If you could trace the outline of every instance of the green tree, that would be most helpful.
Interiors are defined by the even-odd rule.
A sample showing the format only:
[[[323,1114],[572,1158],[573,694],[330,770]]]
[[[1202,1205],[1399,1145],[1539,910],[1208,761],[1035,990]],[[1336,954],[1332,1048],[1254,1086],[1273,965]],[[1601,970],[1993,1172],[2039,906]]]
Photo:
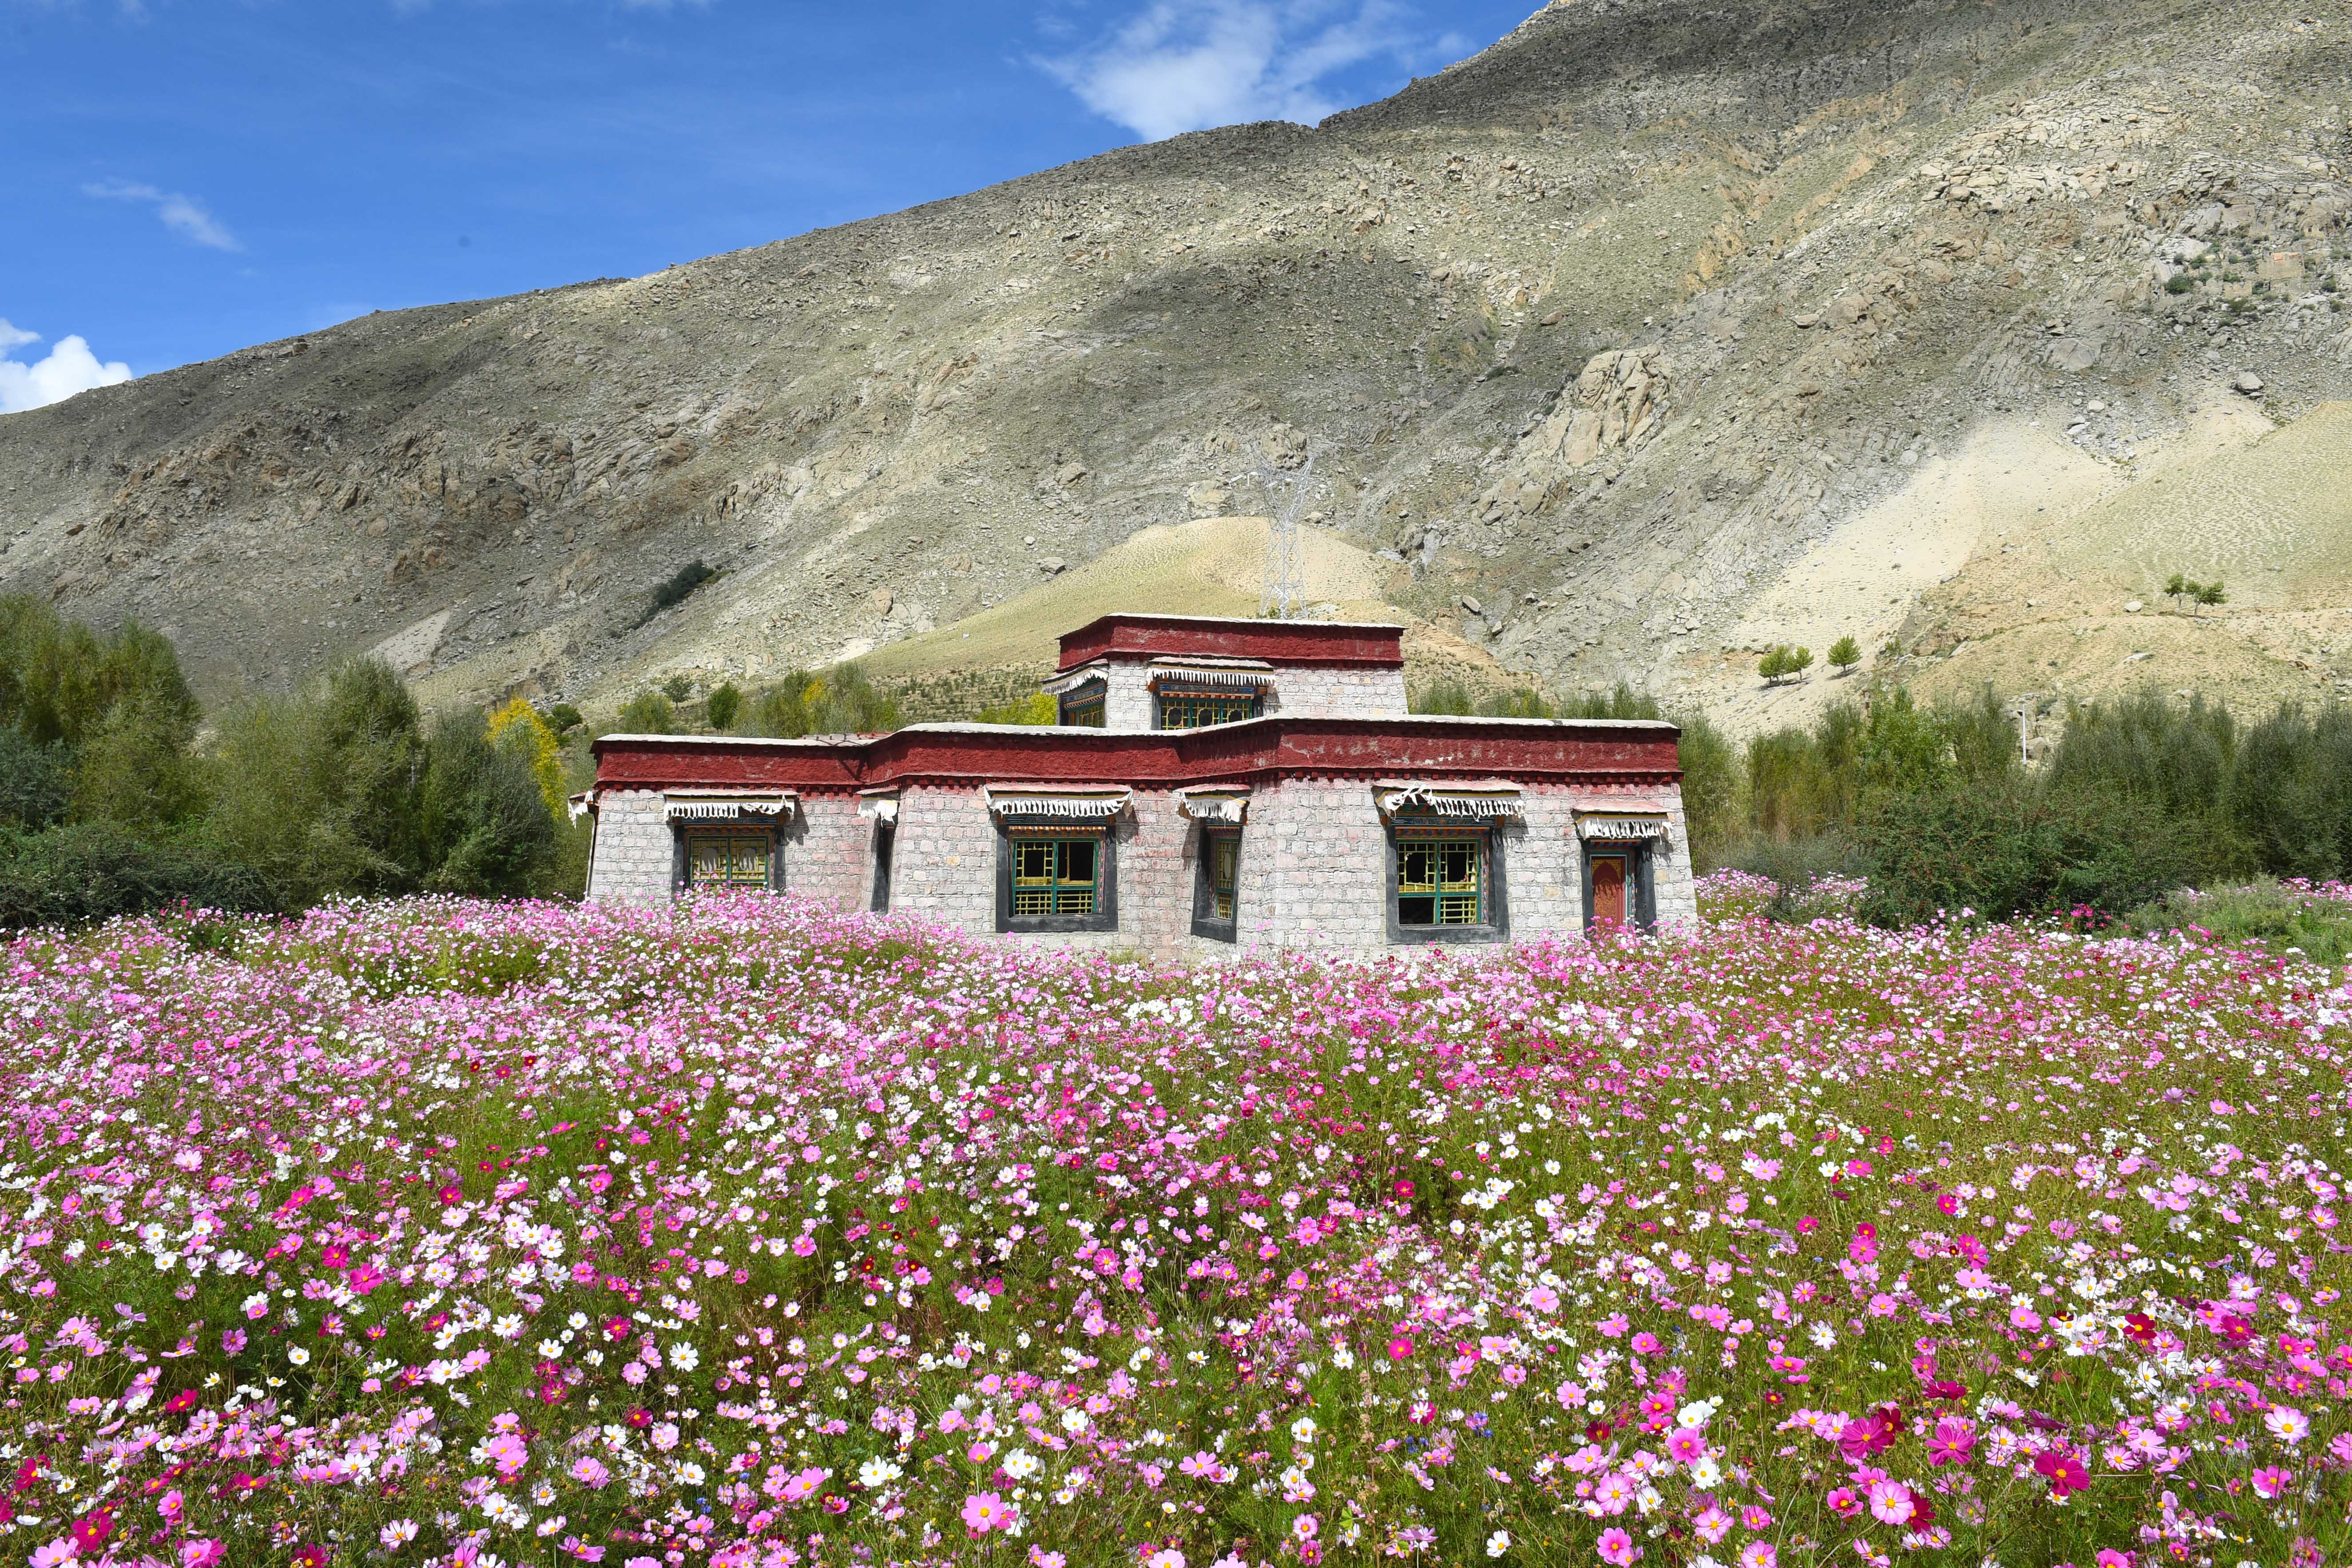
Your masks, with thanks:
[[[620,732],[636,734],[668,734],[677,732],[677,721],[671,701],[663,692],[644,692],[623,706],[616,720]]]
[[[1831,647],[1827,656],[1830,663],[1837,668],[1841,676],[1848,674],[1862,662],[1863,655],[1857,640],[1852,634],[1841,636]]]
[[[710,726],[714,731],[724,733],[731,729],[743,706],[743,693],[731,680],[722,684],[711,692],[706,703],[706,714]]]
[[[1441,676],[1427,684],[1408,701],[1409,711],[1422,714],[1467,716],[1474,711],[1473,699],[1465,685],[1456,677]]]
[[[430,732],[418,813],[427,867],[425,885],[433,891],[511,897],[528,892],[555,857],[556,829],[522,744],[501,747],[491,742],[484,715],[469,709],[439,716]]]
[[[750,733],[790,739],[811,734],[873,733],[893,731],[907,722],[898,700],[874,686],[860,666],[852,661],[823,672],[791,670],[752,705]]]
[[[662,692],[674,704],[686,702],[693,690],[693,681],[684,674],[675,674],[665,681],[661,689]]]
[[[2197,591],[2195,603],[2200,606],[2216,607],[2226,604],[2228,600],[2223,583],[2218,580],[2202,585]]]
[[[532,774],[551,816],[560,825],[570,820],[566,784],[558,740],[538,712],[519,696],[487,718],[488,736],[493,744],[520,759]]]

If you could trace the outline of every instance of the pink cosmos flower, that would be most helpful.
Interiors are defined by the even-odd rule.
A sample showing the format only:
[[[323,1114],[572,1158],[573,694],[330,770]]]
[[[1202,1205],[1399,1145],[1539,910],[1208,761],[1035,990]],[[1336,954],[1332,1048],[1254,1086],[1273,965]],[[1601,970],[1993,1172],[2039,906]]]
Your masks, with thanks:
[[[1839,1487],[1830,1491],[1824,1500],[1829,1507],[1841,1516],[1849,1517],[1862,1510],[1862,1500],[1852,1488]]]
[[[1741,1552],[1738,1560],[1738,1568],[1776,1568],[1777,1557],[1775,1547],[1769,1542],[1759,1541],[1749,1542]]]
[[[1208,1451],[1199,1451],[1180,1462],[1178,1468],[1181,1473],[1194,1479],[1213,1479],[1221,1468],[1220,1462]]]
[[[1305,1513],[1295,1517],[1290,1527],[1290,1532],[1294,1539],[1301,1542],[1311,1541],[1317,1537],[1319,1528],[1319,1521],[1314,1514]]]
[[[592,1489],[601,1489],[610,1479],[610,1471],[604,1464],[592,1456],[583,1456],[572,1462],[568,1470],[569,1476]]]
[[[1676,1430],[1668,1436],[1664,1445],[1668,1454],[1677,1462],[1685,1465],[1695,1464],[1706,1453],[1707,1446],[1704,1432],[1695,1427],[1685,1427]]]
[[[1767,1510],[1759,1505],[1748,1504],[1742,1507],[1740,1518],[1743,1527],[1752,1532],[1760,1532],[1773,1524],[1773,1519]]]
[[[1391,1337],[1388,1342],[1387,1352],[1391,1360],[1402,1361],[1409,1358],[1414,1353],[1414,1343],[1411,1337],[1402,1332]]]
[[[815,1492],[833,1473],[828,1469],[811,1468],[797,1472],[786,1483],[782,1490],[782,1500],[789,1503],[801,1501]],[[966,1510],[966,1521],[970,1522],[970,1506],[968,1502]],[[983,1496],[993,1500],[997,1494],[990,1493]]]
[[[1562,1408],[1573,1410],[1583,1405],[1587,1397],[1585,1389],[1574,1382],[1563,1382],[1556,1390],[1556,1396]]]
[[[1693,1530],[1703,1541],[1711,1545],[1719,1542],[1732,1527],[1733,1519],[1719,1507],[1710,1504],[1693,1517]]]
[[[226,1543],[216,1539],[184,1541],[179,1550],[179,1568],[213,1568],[223,1561],[226,1555]]]
[[[1638,1490],[1633,1482],[1622,1472],[1612,1472],[1601,1479],[1595,1488],[1592,1500],[1605,1514],[1612,1516],[1622,1514],[1632,1503]]]
[[[2266,1500],[2281,1496],[2292,1483],[2293,1473],[2273,1466],[2254,1470],[2249,1479],[2257,1495]]]
[[[2298,1409],[2279,1405],[2263,1415],[2264,1425],[2274,1436],[2289,1447],[2296,1446],[2310,1431],[2310,1422]]]
[[[1655,1354],[1662,1346],[1654,1335],[1647,1331],[1642,1331],[1633,1335],[1630,1342],[1631,1347],[1637,1354],[1647,1355]]]
[[[2044,1453],[2035,1458],[2034,1468],[2049,1481],[2053,1499],[2063,1500],[2073,1492],[2088,1487],[2087,1472],[2077,1458],[2066,1453]]]
[[[1883,1479],[1871,1485],[1866,1493],[1871,1511],[1880,1521],[1891,1525],[1906,1525],[1910,1521],[1914,1510],[1912,1494],[1902,1483]]]
[[[1603,1562],[1616,1568],[1627,1568],[1643,1553],[1634,1545],[1631,1537],[1623,1529],[1612,1527],[1601,1533],[1597,1543],[1599,1554]]]
[[[2101,1549],[2095,1556],[2095,1568],[2132,1568],[2133,1558],[2131,1553],[2107,1549]]]
[[[961,1510],[961,1519],[974,1534],[984,1534],[991,1531],[1004,1528],[1012,1521],[1012,1511],[1000,1495],[992,1491],[969,1495]]]
[[[2013,1308],[2010,1315],[2010,1322],[2021,1331],[2031,1332],[2039,1329],[2042,1322],[2042,1317],[2030,1307],[2021,1304]]]
[[[1966,1465],[1970,1460],[1976,1440],[1972,1424],[1962,1418],[1947,1417],[1939,1419],[1927,1444],[1930,1468],[1949,1464]]]

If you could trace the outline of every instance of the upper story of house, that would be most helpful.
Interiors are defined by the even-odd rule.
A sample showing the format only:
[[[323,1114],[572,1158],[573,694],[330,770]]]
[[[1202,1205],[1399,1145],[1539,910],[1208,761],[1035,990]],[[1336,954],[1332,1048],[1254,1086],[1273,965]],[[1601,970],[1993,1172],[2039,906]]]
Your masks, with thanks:
[[[1192,729],[1266,717],[1402,718],[1408,713],[1401,627],[1396,626],[1114,613],[1061,637],[1056,675],[1044,688],[1058,700],[1059,725],[1130,732]]]

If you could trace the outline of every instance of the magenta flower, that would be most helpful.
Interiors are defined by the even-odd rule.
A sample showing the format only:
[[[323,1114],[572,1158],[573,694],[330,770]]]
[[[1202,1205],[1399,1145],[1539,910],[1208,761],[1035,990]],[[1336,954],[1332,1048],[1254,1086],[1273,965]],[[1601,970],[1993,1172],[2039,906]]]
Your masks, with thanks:
[[[2077,1458],[2064,1452],[2047,1452],[2036,1457],[2033,1468],[2048,1480],[2053,1500],[2063,1500],[2073,1492],[2086,1489],[2089,1483],[2087,1472]]]
[[[1615,1568],[1627,1568],[1643,1554],[1642,1550],[1634,1545],[1631,1537],[1623,1529],[1612,1527],[1601,1532],[1597,1543],[1598,1552],[1602,1561]]]
[[[1933,1433],[1926,1442],[1930,1467],[1948,1464],[1966,1465],[1971,1458],[1976,1439],[1972,1423],[1959,1417],[1944,1417],[1938,1419]]]
[[[2253,1471],[2250,1478],[2251,1483],[2257,1495],[2266,1500],[2281,1496],[2292,1483],[2293,1474],[2288,1470],[2274,1467],[2266,1467]]]
[[[1695,1427],[1684,1427],[1675,1431],[1666,1438],[1665,1447],[1669,1456],[1678,1462],[1686,1465],[1695,1464],[1706,1453],[1707,1447],[1704,1432]]]
[[[1777,1561],[1776,1550],[1770,1542],[1759,1541],[1750,1542],[1741,1550],[1738,1561],[1738,1568],[1776,1568]]]

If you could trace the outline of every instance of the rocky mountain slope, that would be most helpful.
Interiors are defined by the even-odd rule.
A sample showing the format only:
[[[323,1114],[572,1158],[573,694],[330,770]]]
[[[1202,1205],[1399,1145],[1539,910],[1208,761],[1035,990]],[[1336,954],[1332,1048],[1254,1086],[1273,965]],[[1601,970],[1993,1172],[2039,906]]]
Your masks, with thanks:
[[[2340,0],[1787,0],[1709,7],[1657,0],[1561,0],[1473,59],[1320,127],[1249,125],[1128,150],[901,214],[630,279],[373,317],[0,419],[0,582],[100,620],[134,614],[173,633],[208,689],[296,679],[334,655],[382,646],[439,696],[530,690],[608,705],[651,679],[743,679],[940,632],[1164,524],[1266,510],[1258,457],[1290,470],[1316,453],[1312,521],[1374,563],[1387,603],[1559,689],[1624,679],[1700,696],[1739,728],[1800,716],[1836,683],[1759,688],[1751,648],[1853,633],[1878,666],[1925,681],[2052,692],[2210,676],[2244,692],[2325,692],[2352,672],[2352,526],[2343,476],[2352,383],[2352,14]],[[2192,617],[2160,597],[2170,572],[2227,578],[2232,603]],[[655,586],[697,558],[719,573],[674,607],[648,616]]]

